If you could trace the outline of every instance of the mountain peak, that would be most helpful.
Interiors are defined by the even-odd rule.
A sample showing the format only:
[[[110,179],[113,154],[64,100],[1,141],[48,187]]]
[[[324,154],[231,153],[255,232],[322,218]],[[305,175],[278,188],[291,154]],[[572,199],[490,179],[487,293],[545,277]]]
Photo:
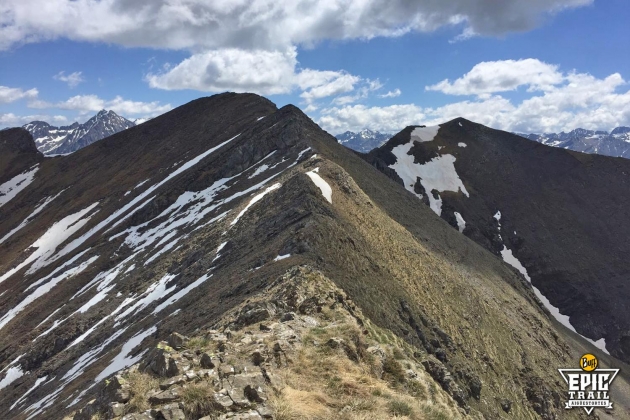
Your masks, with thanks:
[[[39,150],[46,154],[64,154],[71,153],[97,141],[117,133],[128,128],[132,127],[136,124],[118,115],[113,111],[102,109],[95,115],[89,119],[83,124],[76,122],[69,126],[61,127],[56,127],[44,122],[32,122],[23,126],[26,129],[33,135],[36,144]]]

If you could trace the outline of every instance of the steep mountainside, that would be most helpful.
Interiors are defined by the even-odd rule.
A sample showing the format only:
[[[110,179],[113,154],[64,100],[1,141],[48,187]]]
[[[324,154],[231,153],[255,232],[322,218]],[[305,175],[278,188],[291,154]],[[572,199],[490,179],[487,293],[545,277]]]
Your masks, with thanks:
[[[530,142],[518,136],[488,128],[463,119],[457,119],[437,127],[408,127],[390,140],[386,145],[365,156],[368,161],[404,186],[455,228],[515,267],[531,280],[541,298],[561,322],[585,336],[621,359],[630,360],[630,267],[627,262],[630,246],[627,239],[630,232],[630,164],[628,160],[573,152]]]
[[[38,163],[43,160],[43,155],[36,149],[31,136],[26,130],[19,128],[9,128],[11,129],[2,130],[0,136],[0,207],[6,203],[20,191],[28,186],[38,169]]]
[[[29,131],[35,140],[36,147],[43,153],[48,154],[65,154],[74,152],[95,142],[129,128],[137,124],[118,115],[113,111],[101,110],[98,114],[91,118],[83,124],[75,123],[69,126],[56,127],[42,121],[34,121],[23,126],[23,128]]]
[[[31,183],[0,208],[0,411],[9,419],[62,418],[78,411],[77,420],[91,416],[88,403],[119,382],[111,376],[132,365],[154,381],[183,367],[181,358],[159,343],[175,332],[218,340],[214,356],[220,358],[219,380],[226,389],[216,390],[210,407],[226,419],[258,398],[234,393],[239,353],[229,351],[230,346],[252,344],[245,336],[258,321],[285,319],[314,324],[306,317],[320,316],[329,323],[300,341],[316,355],[320,335],[348,333],[338,346],[364,354],[371,339],[403,348],[408,369],[432,390],[431,397],[400,388],[404,398],[418,398],[420,407],[437,401],[458,417],[543,419],[584,417],[583,411],[564,411],[565,386],[555,369],[575,366],[578,357],[588,350],[601,356],[602,366],[617,362],[555,324],[524,278],[503,261],[452,228],[406,190],[340,144],[291,104],[278,110],[273,103],[256,95],[226,93],[195,101],[68,155],[43,159]],[[307,377],[316,377],[319,385],[341,393],[366,392],[339,376],[311,376],[295,370],[304,379],[282,384],[270,379],[278,398],[288,394],[313,398],[336,418],[365,418],[308,388]],[[260,337],[263,353],[272,352],[289,366],[303,366],[281,354],[299,338],[288,327],[275,343]],[[182,408],[163,406],[179,396],[149,400],[152,409],[128,418],[151,419]],[[627,383],[619,377],[613,396],[619,418],[629,418]],[[305,280],[328,291],[306,295],[292,292],[277,300],[271,290],[287,289]],[[339,361],[348,375],[361,372],[368,359],[353,357]],[[360,335],[343,328],[345,315],[333,312],[338,303],[353,317]],[[186,370],[181,392],[193,386],[186,381],[205,375],[211,382],[214,374]],[[198,369],[196,356],[189,354],[191,367]],[[280,335],[276,324],[264,327]],[[401,388],[411,386],[401,378]]]
[[[361,152],[366,153],[384,144],[392,136],[389,134],[365,129],[357,133],[349,131],[335,136],[340,143],[349,148]]]
[[[554,133],[536,134],[517,134],[523,137],[551,146],[587,153],[618,157],[630,158],[630,127],[616,127],[612,132],[587,130],[579,128],[568,133],[562,132],[558,134]]]

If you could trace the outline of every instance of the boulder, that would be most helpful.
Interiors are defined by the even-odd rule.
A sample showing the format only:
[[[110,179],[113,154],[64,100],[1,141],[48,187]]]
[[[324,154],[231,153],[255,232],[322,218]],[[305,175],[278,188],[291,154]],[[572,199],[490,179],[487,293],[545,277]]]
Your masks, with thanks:
[[[186,376],[183,375],[179,375],[171,378],[165,381],[161,382],[159,386],[161,390],[166,390],[170,388],[175,385],[183,385],[187,380]]]
[[[154,405],[170,403],[171,402],[177,401],[181,398],[182,388],[178,386],[166,390],[158,393],[149,397],[149,402]]]
[[[180,349],[184,348],[189,340],[188,337],[184,336],[183,335],[176,332],[172,332],[169,336],[167,340],[168,345],[173,348],[176,349]]]

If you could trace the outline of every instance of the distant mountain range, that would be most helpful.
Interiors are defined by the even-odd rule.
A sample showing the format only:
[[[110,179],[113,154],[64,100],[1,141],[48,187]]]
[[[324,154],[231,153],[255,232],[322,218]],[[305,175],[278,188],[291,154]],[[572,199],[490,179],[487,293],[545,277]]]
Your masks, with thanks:
[[[136,125],[136,123],[122,117],[110,110],[102,110],[83,124],[76,122],[70,126],[55,127],[44,121],[33,121],[23,126],[23,128],[30,132],[34,139],[38,150],[46,155],[55,154],[65,154],[74,152],[88,145]]]
[[[514,133],[522,137],[550,146],[586,153],[617,157],[630,158],[630,127],[618,127],[610,132],[604,131],[596,131],[579,128],[569,132],[536,134]],[[335,136],[341,144],[349,148],[363,153],[367,153],[372,150],[383,145],[393,135],[365,129],[359,132],[353,132],[349,131]]]
[[[531,140],[536,141],[540,143],[555,147],[587,153],[618,157],[630,158],[630,127],[618,127],[610,132],[604,131],[596,131],[579,128],[569,132],[536,134],[530,134],[514,133]]]
[[[351,149],[364,153],[366,153],[382,145],[391,138],[391,134],[374,131],[367,129],[357,132],[346,131],[344,134],[339,134],[335,136],[339,142],[341,144]]]

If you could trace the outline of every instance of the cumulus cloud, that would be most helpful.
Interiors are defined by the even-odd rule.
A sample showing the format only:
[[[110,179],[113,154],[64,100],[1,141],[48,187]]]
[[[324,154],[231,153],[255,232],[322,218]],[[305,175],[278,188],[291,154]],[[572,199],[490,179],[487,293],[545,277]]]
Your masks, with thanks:
[[[349,106],[328,108],[321,111],[321,116],[318,121],[321,126],[328,131],[335,134],[347,131],[359,131],[365,127],[384,132],[398,132],[408,125],[419,124],[427,118],[421,107],[414,104],[397,105],[393,105],[385,107],[370,107],[360,104]]]
[[[176,66],[166,68],[162,73],[149,73],[145,78],[151,87],[168,90],[189,89],[211,92],[231,91],[240,92],[252,92],[264,95],[286,94],[297,88],[303,91],[299,96],[308,104],[320,99],[353,91],[358,83],[363,82],[372,89],[381,87],[377,81],[367,80],[343,71],[325,71],[298,68],[297,53],[295,46],[281,51],[226,49],[207,51],[193,55]]]
[[[434,91],[439,91],[446,94],[457,95],[479,95],[516,90],[518,87],[528,85],[530,90],[546,90],[563,81],[563,76],[558,70],[557,66],[548,64],[535,59],[530,59],[482,62],[474,66],[470,72],[452,82],[446,79],[434,85],[427,86],[425,90]]]
[[[420,1],[398,0],[296,0],[292,1],[262,0],[209,1],[205,0],[102,0],[4,0],[0,5],[0,50],[19,44],[64,38],[77,41],[101,42],[129,47],[144,47],[190,51],[191,56],[178,64],[164,68],[160,72],[147,74],[145,78],[151,87],[170,90],[191,89],[208,92],[233,91],[248,91],[267,95],[288,93],[297,86],[303,90],[302,97],[307,103],[329,96],[335,96],[353,91],[360,80],[358,76],[336,71],[330,72],[297,68],[296,47],[310,47],[323,40],[371,39],[377,37],[397,37],[412,32],[429,32],[445,26],[457,27],[463,30],[461,38],[477,35],[497,35],[531,29],[547,16],[560,10],[590,4],[594,0],[503,0],[426,0]],[[74,87],[83,80],[79,71],[70,75],[60,74],[55,77]],[[337,103],[360,100],[361,95],[347,95]],[[318,82],[305,88],[303,80],[313,76]]]
[[[388,91],[387,93],[379,95],[379,97],[384,98],[392,98],[400,96],[402,92],[401,91],[399,88],[396,89],[392,91]]]
[[[67,75],[62,71],[52,77],[53,79],[64,82],[71,88],[73,88],[77,86],[81,83],[85,81],[82,75],[81,71],[71,73]]]
[[[525,72],[527,82],[517,81],[498,84],[480,77],[479,83],[467,83],[469,72],[457,81],[439,90],[456,95],[478,95],[475,99],[455,102],[439,107],[422,107],[412,104],[383,107],[368,107],[360,105],[331,107],[322,110],[318,121],[326,129],[334,133],[350,130],[355,131],[368,127],[375,130],[396,132],[408,125],[421,124],[433,125],[442,123],[458,117],[463,117],[488,126],[509,131],[534,133],[568,131],[579,127],[597,130],[609,130],[617,126],[630,125],[630,91],[621,75],[616,73],[602,79],[583,73],[572,72],[566,73],[558,72],[557,66],[545,65],[550,71],[544,75],[534,72]],[[494,77],[500,81],[509,81],[515,71],[509,67],[527,60],[496,62]],[[515,101],[502,96],[500,92],[512,90],[515,86],[526,86],[531,94],[526,99]]]
[[[0,104],[4,104],[14,102],[21,99],[33,99],[37,98],[38,94],[38,90],[33,88],[26,91],[18,88],[12,88],[4,86],[0,86]]]
[[[499,2],[495,0],[426,0],[420,1],[398,0],[297,0],[293,1],[257,0],[214,1],[196,0],[179,1],[167,0],[100,0],[4,0],[0,6],[0,48],[5,49],[15,44],[62,38],[80,41],[97,41],[133,47],[147,47],[194,50],[228,48],[277,50],[291,45],[307,45],[326,39],[364,39],[399,36],[411,32],[429,32],[444,26],[465,25],[464,32],[485,35],[496,35],[531,29],[547,16],[563,9],[590,5],[594,0],[506,0]]]
[[[0,114],[0,127],[8,127],[21,126],[27,123],[34,121],[44,121],[61,124],[67,123],[68,119],[64,116],[60,115],[26,115],[22,116],[11,113],[4,114]]]
[[[104,109],[112,110],[117,113],[124,115],[141,115],[145,117],[153,117],[159,115],[172,109],[171,104],[161,104],[157,101],[151,102],[143,102],[128,100],[118,96],[111,100],[105,100],[95,95],[78,95],[72,97],[65,101],[57,103],[50,106],[57,108],[67,110],[76,110],[83,114],[98,111]]]

